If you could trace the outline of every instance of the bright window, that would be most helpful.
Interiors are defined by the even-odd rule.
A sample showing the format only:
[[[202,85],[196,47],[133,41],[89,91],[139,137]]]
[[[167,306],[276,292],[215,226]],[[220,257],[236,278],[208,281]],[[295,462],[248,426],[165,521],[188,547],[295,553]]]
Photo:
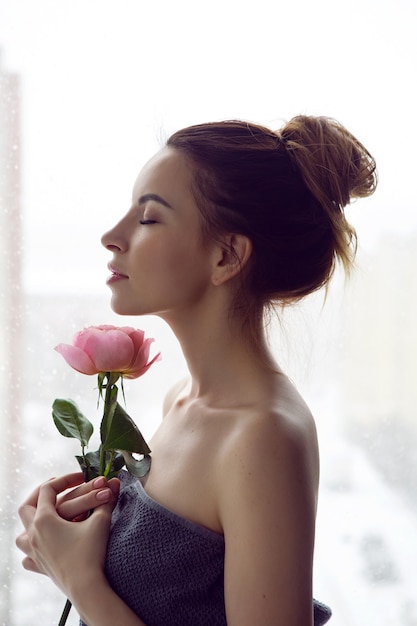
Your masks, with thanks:
[[[301,112],[334,116],[360,138],[377,160],[381,183],[375,196],[352,206],[348,213],[359,234],[358,270],[347,286],[338,274],[325,304],[319,295],[285,314],[281,328],[271,333],[277,351],[317,417],[322,463],[316,551],[315,596],[333,606],[335,626],[411,626],[417,624],[417,497],[417,333],[417,195],[415,182],[416,110],[416,3],[410,0],[393,3],[365,0],[341,3],[303,0],[286,6],[266,0],[255,3],[229,2],[192,3],[188,0],[156,3],[68,0],[16,0],[4,7],[0,29],[0,224],[2,270],[0,279],[1,525],[0,623],[10,626],[56,622],[65,600],[47,579],[23,571],[15,545],[17,503],[40,481],[75,468],[76,445],[56,433],[49,411],[54,397],[71,397],[95,418],[94,380],[71,372],[52,348],[88,324],[121,323],[110,311],[105,281],[107,256],[99,243],[100,236],[127,208],[136,171],[158,148],[159,137],[190,123],[232,117],[245,118],[278,127],[283,119]],[[143,380],[126,384],[127,403],[147,437],[158,424],[162,395],[185,369],[175,341],[162,322],[151,319],[122,321],[148,330],[165,357]],[[74,613],[67,624],[78,623]]]

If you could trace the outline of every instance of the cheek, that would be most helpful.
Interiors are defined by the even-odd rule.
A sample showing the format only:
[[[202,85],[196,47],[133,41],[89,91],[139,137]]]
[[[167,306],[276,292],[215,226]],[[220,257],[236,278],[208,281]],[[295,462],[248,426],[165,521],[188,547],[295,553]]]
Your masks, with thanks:
[[[155,248],[153,256],[154,264],[150,269],[151,273],[159,284],[170,293],[177,292],[179,297],[189,295],[193,292],[199,292],[206,287],[210,279],[210,275],[208,258],[201,248],[191,244],[187,237],[183,237],[175,246],[171,242],[164,246],[158,244]]]
[[[168,274],[173,273],[187,267],[196,265],[201,266],[201,261],[204,260],[201,250],[194,242],[195,239],[185,233],[174,237],[156,237],[147,241],[142,243],[141,249],[138,252],[143,261],[151,264],[152,268],[164,271]]]

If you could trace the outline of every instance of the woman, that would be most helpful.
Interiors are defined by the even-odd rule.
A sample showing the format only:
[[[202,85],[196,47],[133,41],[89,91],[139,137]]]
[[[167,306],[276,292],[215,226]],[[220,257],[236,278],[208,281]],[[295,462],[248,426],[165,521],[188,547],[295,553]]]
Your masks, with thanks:
[[[312,601],[312,570],[319,464],[315,424],[308,408],[272,356],[264,335],[264,315],[274,303],[289,304],[327,285],[339,260],[348,271],[355,253],[355,233],[342,211],[351,198],[369,196],[376,187],[375,163],[368,151],[345,129],[332,119],[298,116],[276,133],[257,125],[236,121],[199,125],[176,132],[137,176],[130,210],[101,242],[114,255],[109,265],[113,310],[122,315],[157,314],[169,324],[181,344],[191,378],[178,384],[165,399],[163,420],[151,441],[152,467],[142,483],[125,473],[107,483],[102,477],[65,495],[64,491],[83,482],[79,474],[53,479],[37,489],[19,509],[25,530],[16,542],[26,555],[23,564],[28,569],[47,574],[75,604],[83,622],[91,626],[172,626],[226,625],[231,626],[309,626],[326,622],[330,614]],[[83,522],[71,523],[93,507],[96,512]]]

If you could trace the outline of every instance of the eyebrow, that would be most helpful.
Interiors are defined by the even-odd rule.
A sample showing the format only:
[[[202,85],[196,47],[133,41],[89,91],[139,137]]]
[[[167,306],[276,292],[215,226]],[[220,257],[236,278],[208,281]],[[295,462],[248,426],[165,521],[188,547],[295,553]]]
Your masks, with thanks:
[[[138,203],[140,205],[144,204],[149,201],[154,201],[159,203],[168,208],[173,209],[173,207],[165,200],[160,196],[156,194],[152,193],[148,193],[143,195],[139,198]]]

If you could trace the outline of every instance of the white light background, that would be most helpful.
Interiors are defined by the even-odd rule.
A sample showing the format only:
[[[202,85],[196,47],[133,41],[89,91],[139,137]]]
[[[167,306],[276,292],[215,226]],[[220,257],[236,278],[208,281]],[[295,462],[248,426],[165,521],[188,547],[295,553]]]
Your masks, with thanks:
[[[119,0],[0,0],[0,43],[3,70],[19,73],[21,81],[22,131],[22,201],[24,225],[24,284],[26,293],[76,294],[93,293],[105,297],[108,254],[100,247],[99,238],[129,207],[132,185],[140,167],[157,150],[163,138],[179,128],[193,123],[240,117],[276,128],[298,113],[328,115],[339,120],[360,139],[377,159],[380,181],[375,197],[353,205],[348,214],[358,231],[361,250],[372,252],[387,234],[407,238],[417,233],[416,156],[417,135],[416,52],[417,5],[414,0],[315,0],[259,1]],[[320,590],[334,592],[323,600],[343,609],[331,622],[332,626],[385,625],[372,606],[364,623],[359,620],[340,588],[333,589],[329,572],[318,576]],[[342,571],[352,556],[347,548],[345,561],[332,564]],[[332,525],[341,523],[334,509],[329,515]],[[106,311],[100,311],[95,324],[108,320]],[[404,618],[404,626],[417,623]]]

